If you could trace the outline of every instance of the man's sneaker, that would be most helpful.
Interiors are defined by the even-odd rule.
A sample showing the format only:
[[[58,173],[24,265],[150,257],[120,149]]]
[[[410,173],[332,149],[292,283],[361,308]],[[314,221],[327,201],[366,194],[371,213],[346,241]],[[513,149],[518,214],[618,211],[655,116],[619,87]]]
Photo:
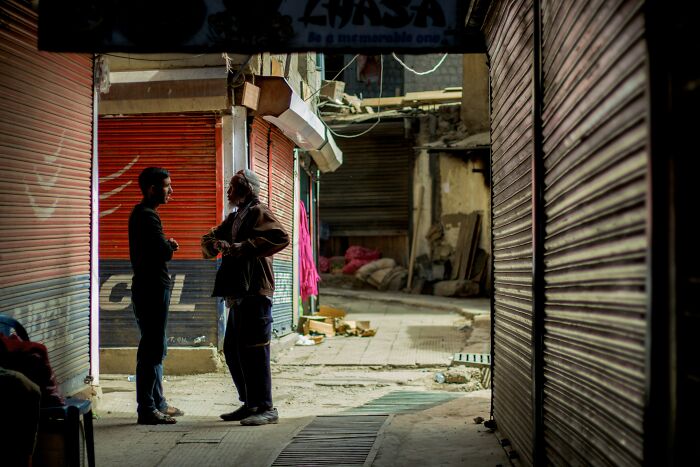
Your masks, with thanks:
[[[160,412],[166,415],[171,417],[175,417],[184,416],[184,412],[180,409],[173,406],[167,406],[164,410],[160,410]]]
[[[152,411],[154,412],[148,413],[139,413],[137,423],[143,425],[153,425],[170,424],[174,424],[177,422],[176,419],[157,410]]]
[[[220,418],[225,421],[239,421],[244,419],[255,413],[255,410],[244,405],[234,411],[229,413],[220,414]]]
[[[279,416],[276,408],[273,408],[260,412],[255,413],[240,421],[241,425],[252,426],[256,426],[270,424],[274,424],[278,423]]]

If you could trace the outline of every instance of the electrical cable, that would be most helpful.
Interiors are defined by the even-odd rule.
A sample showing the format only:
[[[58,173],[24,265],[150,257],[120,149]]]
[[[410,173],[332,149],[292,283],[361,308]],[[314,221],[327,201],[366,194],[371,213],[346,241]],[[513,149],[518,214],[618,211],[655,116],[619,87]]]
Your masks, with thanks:
[[[376,127],[381,121],[381,117],[378,116],[376,122],[372,126],[365,130],[359,133],[352,135],[343,135],[336,132],[332,129],[321,119],[324,124],[330,133],[337,137],[350,139],[365,135]],[[383,55],[380,55],[380,69],[379,92],[379,104],[381,104],[382,93],[383,83]],[[377,105],[377,112],[381,112],[381,105]],[[316,110],[318,115],[318,107]]]
[[[360,54],[356,54],[331,80],[329,81],[333,81],[355,61],[359,55]],[[312,98],[313,97],[318,93],[325,87],[329,85],[330,83],[320,87],[319,89],[315,91],[305,99],[305,102]]]
[[[127,60],[142,61],[161,62],[182,61],[189,60],[193,58],[201,57],[206,54],[193,55],[186,57],[181,58],[165,59],[153,59],[139,58],[128,56],[119,55],[110,53],[104,53],[100,55],[104,55],[113,57]]]
[[[449,54],[445,53],[443,56],[435,66],[431,69],[427,71],[419,72],[413,69],[404,63],[396,54],[392,52],[392,55],[396,61],[397,61],[407,70],[415,74],[420,76],[425,75],[432,73],[438,69],[442,64],[445,60]]]

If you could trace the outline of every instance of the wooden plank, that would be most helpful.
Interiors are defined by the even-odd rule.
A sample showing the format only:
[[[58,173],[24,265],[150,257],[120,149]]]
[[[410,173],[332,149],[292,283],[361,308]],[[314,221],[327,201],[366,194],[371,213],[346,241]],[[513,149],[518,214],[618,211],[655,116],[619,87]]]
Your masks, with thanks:
[[[461,227],[465,230],[465,236],[463,241],[458,246],[462,248],[458,275],[456,279],[460,280],[465,279],[467,271],[470,267],[470,260],[473,260],[473,249],[472,247],[475,235],[474,234],[478,220],[478,214],[474,213],[470,213],[467,217],[465,224]],[[460,229],[460,234],[462,233]]]
[[[321,305],[317,315],[333,318],[343,318],[346,316],[346,312],[343,310],[335,308],[325,305]]]
[[[475,223],[473,231],[473,235],[470,243],[469,252],[469,257],[465,275],[462,279],[465,279],[471,277],[475,258],[477,252],[481,227],[480,221],[482,217],[477,213],[475,213]]]
[[[469,218],[468,214],[463,220],[459,221],[459,231],[454,258],[455,258],[450,279],[453,280],[457,280],[461,278],[461,273],[464,265],[466,265],[466,260],[464,246],[466,243],[468,235],[468,228]]]
[[[326,335],[327,336],[335,336],[334,325],[329,323],[321,322],[313,320],[309,320],[309,330],[318,332]]]

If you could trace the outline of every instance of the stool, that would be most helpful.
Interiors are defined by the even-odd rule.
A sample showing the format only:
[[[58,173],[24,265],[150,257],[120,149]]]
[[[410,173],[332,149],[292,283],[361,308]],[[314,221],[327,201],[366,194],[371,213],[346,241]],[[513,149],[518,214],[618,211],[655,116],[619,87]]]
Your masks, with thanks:
[[[66,398],[65,405],[48,407],[41,408],[40,414],[41,418],[41,422],[53,421],[62,423],[62,431],[65,444],[66,460],[70,466],[80,466],[80,416],[82,415],[83,421],[85,440],[87,447],[88,467],[95,467],[94,439],[91,401],[74,398]]]

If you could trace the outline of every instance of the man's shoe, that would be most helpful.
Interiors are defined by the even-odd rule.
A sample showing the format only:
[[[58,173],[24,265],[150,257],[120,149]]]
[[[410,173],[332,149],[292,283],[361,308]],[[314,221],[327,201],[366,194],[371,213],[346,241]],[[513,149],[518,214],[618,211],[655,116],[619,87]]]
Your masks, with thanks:
[[[137,423],[143,425],[153,425],[170,424],[174,424],[177,422],[176,419],[157,410],[152,411],[154,412],[148,413],[139,414],[138,417]]]
[[[239,421],[244,419],[255,413],[255,410],[244,405],[234,411],[229,413],[221,414],[220,418],[225,421]]]
[[[241,425],[252,426],[256,426],[270,424],[274,424],[278,423],[279,418],[278,413],[276,408],[272,408],[261,412],[258,412],[245,418],[240,421]]]
[[[172,417],[176,417],[183,416],[185,413],[181,410],[173,406],[167,406],[165,410],[160,410],[160,412],[168,416]]]

